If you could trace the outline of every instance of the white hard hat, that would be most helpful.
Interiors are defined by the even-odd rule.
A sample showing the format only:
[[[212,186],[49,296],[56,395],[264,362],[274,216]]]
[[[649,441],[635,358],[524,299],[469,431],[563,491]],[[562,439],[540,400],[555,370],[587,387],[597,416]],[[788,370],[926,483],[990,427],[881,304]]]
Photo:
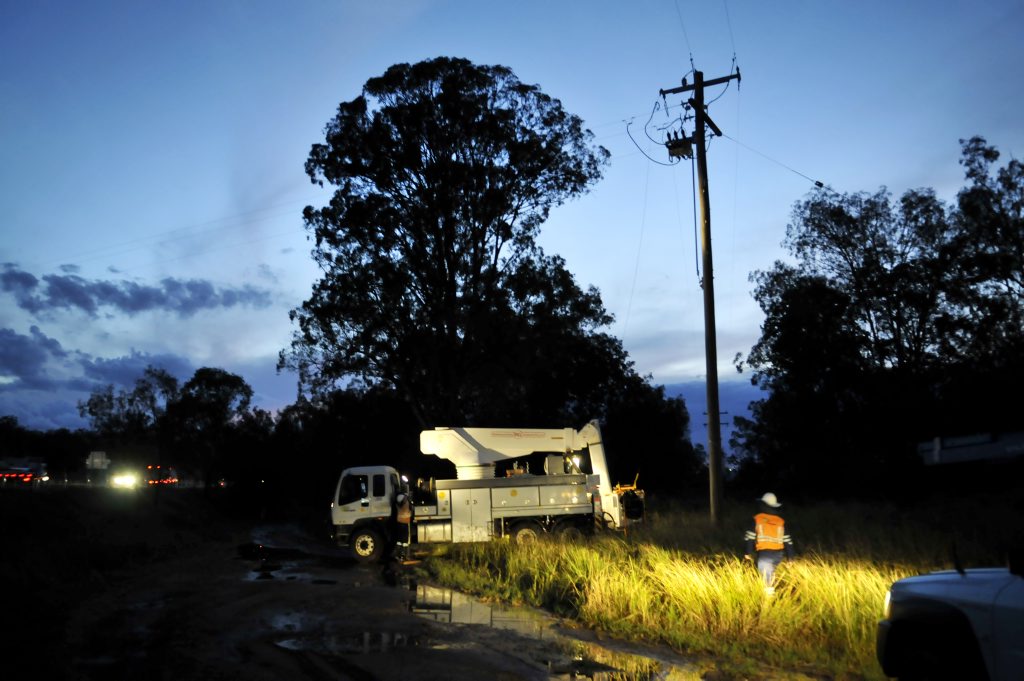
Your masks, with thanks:
[[[766,492],[760,499],[760,501],[773,508],[777,508],[781,506],[781,504],[774,493]]]

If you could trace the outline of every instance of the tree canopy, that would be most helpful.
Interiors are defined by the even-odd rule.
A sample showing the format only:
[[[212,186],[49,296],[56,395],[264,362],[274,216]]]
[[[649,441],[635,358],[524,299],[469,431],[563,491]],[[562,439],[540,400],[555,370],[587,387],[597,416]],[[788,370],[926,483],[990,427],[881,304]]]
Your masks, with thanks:
[[[753,273],[754,295],[766,315],[761,337],[746,358],[754,378],[771,395],[753,406],[753,420],[741,420],[735,445],[753,456],[753,462],[799,485],[813,479],[832,478],[853,485],[875,478],[884,466],[892,469],[912,464],[915,443],[937,436],[1001,430],[1020,423],[1004,399],[1007,387],[1024,377],[1024,286],[1023,166],[1014,159],[993,175],[991,168],[999,153],[979,137],[961,142],[967,183],[954,206],[947,206],[929,189],[908,190],[895,203],[885,187],[873,194],[840,194],[821,188],[795,206],[784,244],[797,263],[776,262],[771,270]]]
[[[552,208],[585,192],[600,176],[608,155],[579,120],[536,86],[521,83],[507,67],[475,65],[463,59],[438,58],[411,65],[402,63],[367,81],[360,96],[339,105],[336,117],[327,124],[325,142],[313,145],[305,168],[312,181],[336,187],[328,206],[305,209],[304,218],[315,241],[313,256],[324,272],[307,301],[291,315],[299,327],[280,364],[298,370],[304,385],[318,392],[342,386],[385,385],[401,392],[424,423],[530,418],[575,401],[590,401],[599,385],[595,364],[616,364],[619,376],[629,371],[619,342],[598,330],[611,321],[595,289],[580,289],[561,258],[545,255],[534,240]]]
[[[131,389],[116,390],[111,384],[94,390],[90,397],[78,405],[81,415],[91,421],[93,429],[112,446],[125,449],[128,456],[137,464],[167,462],[194,469],[207,482],[214,471],[225,467],[236,431],[264,418],[263,428],[267,433],[272,426],[265,412],[251,411],[252,388],[239,376],[218,368],[202,367],[183,385],[163,369],[149,366]]]
[[[147,436],[151,429],[158,429],[164,425],[168,404],[176,400],[180,394],[178,380],[161,368],[148,366],[131,390],[114,391],[114,385],[108,385],[92,392],[88,399],[77,404],[80,415],[90,420],[95,431],[102,436],[114,439],[139,439]]]

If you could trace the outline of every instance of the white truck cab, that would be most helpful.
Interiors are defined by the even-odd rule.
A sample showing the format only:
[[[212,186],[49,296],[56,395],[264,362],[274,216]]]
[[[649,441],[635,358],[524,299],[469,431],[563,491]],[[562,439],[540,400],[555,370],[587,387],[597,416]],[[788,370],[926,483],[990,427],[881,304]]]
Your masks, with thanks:
[[[375,535],[363,534],[356,536],[356,529],[370,530],[393,521],[397,497],[401,491],[401,479],[397,470],[387,466],[366,466],[346,469],[339,478],[331,504],[331,520],[335,530],[335,537],[339,544],[351,543],[358,556],[379,557],[383,550],[384,537],[379,533]]]

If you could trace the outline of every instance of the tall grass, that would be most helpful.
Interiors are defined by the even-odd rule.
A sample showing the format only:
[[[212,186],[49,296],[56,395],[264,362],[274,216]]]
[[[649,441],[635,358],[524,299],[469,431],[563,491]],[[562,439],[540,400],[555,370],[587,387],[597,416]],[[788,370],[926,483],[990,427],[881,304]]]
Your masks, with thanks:
[[[767,598],[753,564],[742,559],[742,536],[749,518],[741,513],[725,519],[719,528],[711,525],[704,515],[669,509],[651,513],[647,526],[627,537],[605,536],[574,544],[543,542],[521,547],[502,542],[452,546],[426,563],[432,579],[483,595],[539,606],[619,637],[668,645],[680,653],[716,658],[721,665],[756,676],[766,669],[783,669],[847,679],[883,679],[875,659],[874,638],[885,592],[893,581],[908,575],[951,566],[950,535],[957,522],[964,523],[960,550],[976,564],[994,564],[999,551],[988,548],[1005,528],[988,516],[987,530],[980,529],[976,517],[962,511],[946,517],[934,509],[913,521],[900,509],[875,506],[824,506],[793,512],[786,522],[803,547],[798,556],[779,566],[776,595]]]

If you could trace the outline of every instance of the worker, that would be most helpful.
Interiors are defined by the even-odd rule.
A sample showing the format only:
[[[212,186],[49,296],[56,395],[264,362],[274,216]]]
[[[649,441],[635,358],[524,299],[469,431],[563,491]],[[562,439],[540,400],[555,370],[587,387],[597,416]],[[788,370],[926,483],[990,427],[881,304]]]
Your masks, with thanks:
[[[754,560],[756,555],[756,564],[763,581],[766,596],[771,597],[775,591],[774,584],[775,570],[784,558],[791,558],[793,554],[792,538],[785,531],[784,519],[777,513],[781,505],[774,493],[768,491],[759,500],[759,511],[754,517],[754,528],[745,532],[746,548],[744,558],[748,560]]]

